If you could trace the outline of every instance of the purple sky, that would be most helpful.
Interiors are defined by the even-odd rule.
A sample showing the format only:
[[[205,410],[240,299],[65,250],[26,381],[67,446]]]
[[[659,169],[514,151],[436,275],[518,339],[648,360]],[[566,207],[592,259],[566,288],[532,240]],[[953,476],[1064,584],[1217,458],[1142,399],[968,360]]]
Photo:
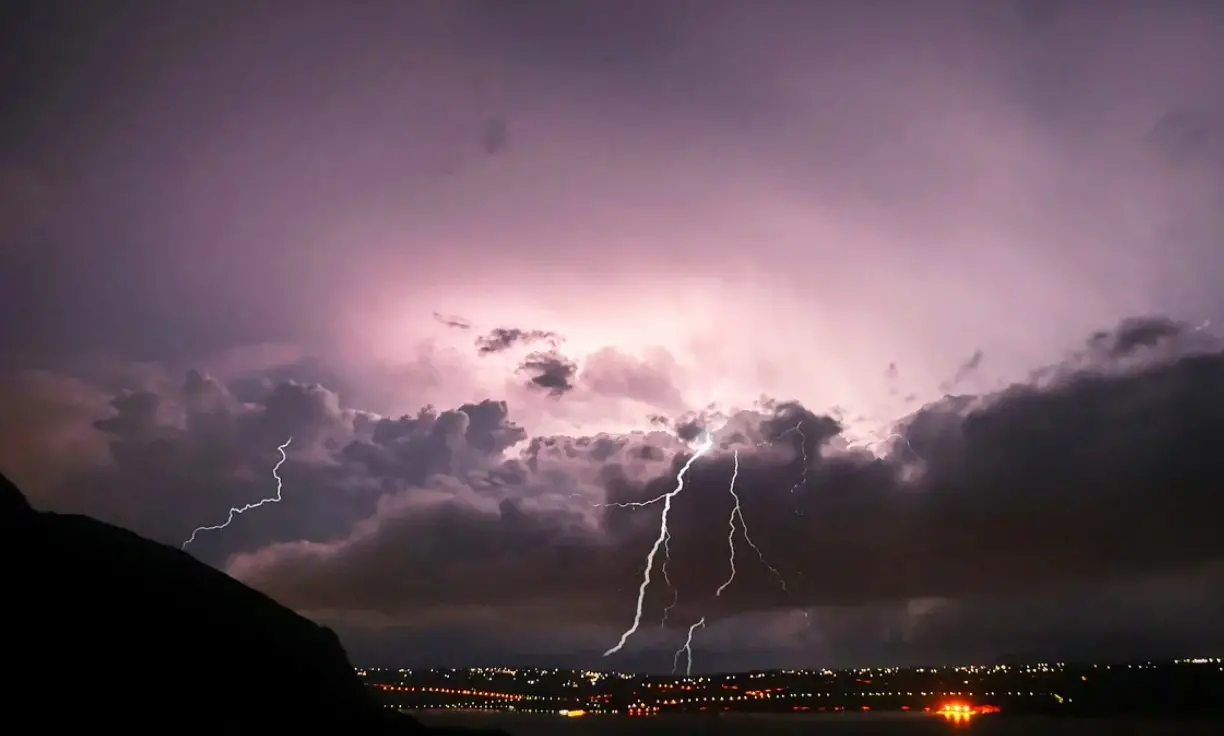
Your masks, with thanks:
[[[0,368],[0,466],[43,508],[91,513],[171,543],[270,491],[277,446],[292,433],[283,504],[254,511],[191,549],[303,611],[336,624],[359,660],[548,661],[589,666],[667,666],[689,623],[707,612],[719,620],[698,639],[697,667],[938,659],[1084,647],[1171,651],[1224,640],[1220,548],[1161,541],[1195,505],[1210,462],[1182,459],[1224,420],[1222,381],[1198,362],[1224,359],[1203,323],[1223,324],[1224,122],[1224,7],[1209,1],[804,2],[711,0],[370,2],[117,0],[97,8],[51,0],[4,12],[0,91],[11,102],[0,125]],[[733,420],[694,488],[718,513],[679,509],[672,542],[678,588],[704,596],[725,552],[728,453],[739,429],[760,519],[753,539],[808,591],[779,597],[759,568],[727,602],[683,598],[671,630],[657,625],[667,595],[647,599],[647,625],[619,660],[598,658],[633,618],[633,596],[658,510],[620,516],[592,504],[664,490],[688,451],[674,430],[710,406]],[[785,496],[803,471],[789,438],[763,448],[771,421],[804,420],[815,437],[824,414],[843,422],[823,451],[814,445],[800,501]],[[960,536],[932,522],[931,510],[962,493]],[[499,328],[540,332],[481,355],[475,341]],[[911,443],[875,446],[881,461],[838,453],[897,430]],[[1019,561],[1026,533],[1054,532],[1065,538]],[[385,421],[428,405],[443,413],[412,427]],[[1126,539],[1177,550],[1142,563]],[[1208,504],[1189,525],[1224,522]],[[1148,433],[1118,438],[1128,420]],[[1161,335],[1132,352],[1128,338]],[[939,584],[941,565],[964,583]]]

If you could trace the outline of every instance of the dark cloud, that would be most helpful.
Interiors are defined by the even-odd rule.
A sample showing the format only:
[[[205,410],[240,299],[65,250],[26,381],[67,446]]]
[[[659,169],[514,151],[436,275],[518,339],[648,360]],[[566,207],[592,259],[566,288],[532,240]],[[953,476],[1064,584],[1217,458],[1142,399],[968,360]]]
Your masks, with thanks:
[[[691,419],[678,423],[675,427],[676,434],[682,441],[691,442],[697,440],[705,431],[706,427],[702,422],[697,419]]]
[[[555,333],[541,330],[528,330],[517,328],[495,328],[488,333],[477,338],[476,343],[479,355],[488,355],[503,352],[519,345],[529,345],[541,341],[557,342],[558,337]]]
[[[448,327],[465,330],[469,330],[472,326],[470,322],[463,318],[455,315],[449,315],[433,312],[433,318],[440,323]]]
[[[1151,348],[1163,341],[1183,335],[1186,331],[1185,324],[1163,317],[1145,317],[1124,320],[1116,330],[1095,333],[1089,341],[1089,345],[1094,349],[1102,351],[1110,358],[1118,358],[1128,356],[1140,348]]]
[[[663,449],[653,445],[646,444],[642,444],[634,450],[635,455],[638,459],[656,461],[662,461],[665,457],[665,453]]]
[[[537,352],[528,355],[520,364],[518,370],[530,375],[528,385],[546,392],[553,397],[560,397],[574,389],[574,378],[578,370],[578,364],[555,351]]]
[[[968,379],[976,373],[980,367],[984,358],[984,353],[981,349],[977,350],[959,366],[953,376],[949,379],[940,384],[940,390],[945,393],[949,392],[959,387]]]
[[[744,494],[744,515],[765,556],[788,582],[788,593],[763,566],[744,564],[735,583],[717,600],[710,595],[729,573],[722,550],[732,503],[728,490],[734,457],[722,451],[695,462],[672,511],[670,576],[680,589],[679,614],[722,616],[789,606],[871,604],[925,597],[952,598],[1046,590],[1193,568],[1220,558],[1218,478],[1224,466],[1213,446],[1224,426],[1224,354],[1216,352],[1162,360],[1120,374],[1081,369],[1049,387],[1014,386],[995,396],[951,399],[925,407],[906,421],[898,433],[921,458],[921,474],[907,473],[914,456],[901,447],[881,458],[841,446],[841,424],[794,403],[779,403],[771,414],[734,414],[727,426],[746,426],[737,481]],[[296,582],[279,593],[309,609],[410,611],[424,607],[511,606],[553,611],[558,618],[591,616],[608,626],[626,617],[628,600],[613,592],[631,586],[659,522],[656,510],[607,507],[598,512],[543,502],[560,477],[554,475],[543,488],[522,488],[514,505],[480,507],[451,503],[422,507],[404,501],[391,505],[340,548],[273,548],[239,561],[234,570],[268,587],[283,579]],[[483,540],[478,550],[448,552],[448,564],[481,580],[447,603],[436,598],[437,581],[379,587],[376,559],[421,559],[432,542],[422,535],[431,527],[450,537]],[[670,490],[688,454],[680,453],[655,477],[603,474],[608,502],[646,501]],[[553,457],[552,473],[564,471],[570,485],[618,455],[607,449]],[[516,549],[525,558],[520,573],[501,563],[483,567]],[[300,587],[306,570],[315,570],[313,596]],[[536,453],[535,479],[546,473]]]
[[[1004,646],[1009,631],[1041,633],[1015,616],[1009,597],[1056,601],[1183,575],[1199,582],[1175,588],[1186,616],[1222,599],[1216,571],[1224,556],[1219,481],[1224,469],[1217,437],[1224,435],[1224,351],[1191,345],[1170,354],[1167,343],[1191,334],[1170,322],[1131,320],[1087,343],[1107,346],[1089,363],[1076,356],[1038,383],[1015,385],[993,395],[949,397],[921,408],[896,426],[896,439],[877,456],[850,441],[840,420],[791,401],[764,401],[761,408],[672,421],[670,430],[618,435],[529,437],[504,402],[490,400],[394,418],[341,408],[335,394],[318,384],[280,382],[258,403],[238,401],[222,382],[202,372],[109,396],[74,378],[28,377],[7,387],[10,392],[47,387],[32,407],[73,407],[40,420],[32,408],[23,415],[42,430],[25,447],[25,468],[101,443],[104,453],[66,464],[73,472],[30,476],[34,504],[91,513],[176,544],[196,525],[219,522],[227,508],[267,496],[276,447],[292,436],[282,505],[241,517],[221,534],[203,536],[192,550],[291,605],[352,627],[396,625],[409,633],[434,624],[459,627],[519,619],[521,630],[572,638],[572,651],[597,644],[628,623],[645,553],[659,532],[659,505],[620,507],[671,492],[699,434],[712,430],[717,447],[693,463],[671,510],[668,576],[676,586],[675,626],[708,615],[712,642],[733,622],[805,608],[834,631],[854,612],[902,652],[942,645],[956,621],[1006,621],[974,630],[976,649]],[[740,543],[736,580],[719,597],[712,594],[728,578],[727,540],[733,474],[749,533],[776,575]],[[673,594],[658,586],[646,599],[651,617],[671,602]],[[1058,605],[1052,601],[1035,620],[1058,622]],[[1121,624],[1099,635],[1125,638],[1134,632]],[[1130,620],[1156,621],[1157,612],[1136,609]],[[653,627],[640,651],[661,645]],[[541,370],[562,359],[540,354]],[[557,379],[568,387],[573,365]]]
[[[526,431],[509,421],[506,403],[487,400],[478,404],[468,404],[451,411],[439,412],[431,407],[424,408],[416,416],[371,420],[368,438],[359,438],[343,448],[342,458],[359,466],[371,478],[394,478],[397,482],[412,485],[423,484],[433,476],[462,474],[464,468],[488,469],[482,458],[497,455],[526,438]]]

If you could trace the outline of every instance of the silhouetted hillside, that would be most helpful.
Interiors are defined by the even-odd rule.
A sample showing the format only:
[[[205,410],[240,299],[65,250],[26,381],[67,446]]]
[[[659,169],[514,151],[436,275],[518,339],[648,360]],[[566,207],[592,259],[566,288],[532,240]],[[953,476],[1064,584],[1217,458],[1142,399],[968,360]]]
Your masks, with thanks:
[[[345,734],[446,733],[450,730],[427,728],[408,716],[383,708],[357,678],[335,634],[182,552],[88,517],[36,512],[8,480],[0,476],[0,549],[3,553],[4,665],[9,671],[0,690],[5,719],[29,729],[65,724],[161,729],[185,727],[225,728],[224,733],[266,733],[291,728],[341,729]]]

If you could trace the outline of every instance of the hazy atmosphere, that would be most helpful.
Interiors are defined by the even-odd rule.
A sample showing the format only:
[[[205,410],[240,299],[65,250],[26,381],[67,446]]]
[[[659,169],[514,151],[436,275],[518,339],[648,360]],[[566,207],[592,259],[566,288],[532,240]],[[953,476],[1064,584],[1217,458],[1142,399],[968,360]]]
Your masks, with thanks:
[[[186,550],[338,631],[358,664],[553,664],[666,670],[694,624],[694,669],[984,661],[1003,656],[1177,655],[1224,649],[1224,4],[1197,0],[52,1],[7,6],[0,41],[0,468],[43,510],[89,514]],[[603,658],[633,622],[644,567],[656,546],[639,630]]]

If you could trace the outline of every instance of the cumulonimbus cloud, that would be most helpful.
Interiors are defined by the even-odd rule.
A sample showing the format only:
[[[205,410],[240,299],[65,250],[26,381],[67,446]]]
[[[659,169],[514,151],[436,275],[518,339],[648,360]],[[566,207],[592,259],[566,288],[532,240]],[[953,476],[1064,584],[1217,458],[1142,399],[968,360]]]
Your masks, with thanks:
[[[772,607],[875,602],[930,596],[950,597],[1005,592],[1173,570],[1209,561],[1224,551],[1209,528],[1220,521],[1214,489],[1224,463],[1212,449],[1224,422],[1224,353],[1193,351],[1113,372],[1111,362],[1082,367],[1047,386],[1015,386],[989,397],[956,397],[925,407],[899,424],[894,444],[880,456],[844,446],[840,423],[795,403],[778,403],[771,413],[742,412],[726,424],[721,449],[697,463],[673,512],[671,577],[680,590],[680,604],[727,615]],[[623,616],[624,598],[608,595],[636,581],[645,549],[657,533],[658,511],[591,504],[646,500],[669,490],[687,452],[655,434],[629,441],[553,439],[545,462],[536,443],[523,458],[495,462],[463,485],[480,503],[422,502],[410,491],[388,501],[345,542],[269,548],[234,560],[231,570],[274,589],[277,580],[295,580],[298,587],[281,591],[284,596],[304,595],[303,574],[313,569],[316,597],[297,600],[305,608],[342,609],[347,601],[409,617],[433,606],[532,605],[572,615]],[[737,445],[745,517],[770,562],[788,581],[787,592],[764,566],[743,562],[736,583],[716,600],[711,594],[726,576],[726,520],[733,502],[727,490]],[[449,601],[439,600],[436,587],[448,566],[471,584]],[[444,560],[430,559],[423,550],[442,547],[430,529],[478,543],[447,549]],[[421,577],[381,574],[378,559],[430,570]],[[1119,346],[1152,323],[1134,321],[1116,331]],[[659,449],[655,455],[631,449],[645,445]],[[388,576],[398,581],[389,587],[376,584]],[[1125,353],[1134,359],[1141,340]]]
[[[669,577],[676,584],[676,621],[699,613],[713,619],[775,609],[1003,594],[1191,569],[1224,556],[1218,488],[1224,465],[1217,438],[1224,435],[1224,353],[1200,334],[1166,321],[1144,319],[1092,337],[1071,361],[1035,382],[980,396],[950,396],[903,419],[878,453],[856,446],[837,419],[794,402],[768,402],[763,408],[727,413],[713,426],[691,418],[625,435],[529,437],[504,402],[491,400],[395,418],[344,408],[323,386],[281,382],[255,401],[238,401],[221,382],[192,371],[175,391],[128,391],[111,397],[108,415],[95,417],[90,433],[109,444],[109,462],[84,466],[43,498],[69,510],[85,510],[170,541],[236,503],[258,497],[272,449],[292,435],[295,449],[284,471],[289,501],[201,546],[236,575],[300,609],[335,616],[372,614],[405,624],[478,619],[517,610],[547,620],[605,626],[626,621],[646,551],[658,532],[658,507],[617,508],[670,491],[698,433],[715,428],[716,449],[694,464],[672,511]],[[727,524],[733,501],[728,489],[737,455],[744,520],[773,572],[741,548],[736,580],[721,596],[712,595],[728,575]],[[650,610],[662,611],[674,594],[660,586],[647,600]],[[78,412],[59,415],[65,426],[82,424]]]

